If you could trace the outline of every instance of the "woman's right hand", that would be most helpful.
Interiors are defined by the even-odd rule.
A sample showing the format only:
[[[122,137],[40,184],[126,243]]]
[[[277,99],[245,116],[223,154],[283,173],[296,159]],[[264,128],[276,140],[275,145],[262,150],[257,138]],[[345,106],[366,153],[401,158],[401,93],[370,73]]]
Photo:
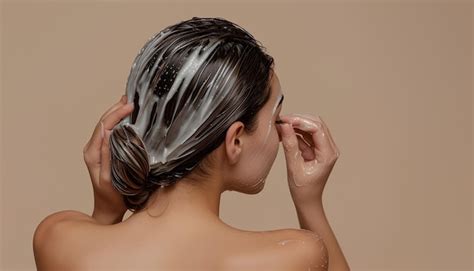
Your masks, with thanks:
[[[287,176],[290,189],[291,195],[295,204],[303,204],[303,205],[320,203],[322,200],[322,195],[325,185],[334,165],[338,158],[340,153],[330,134],[329,130],[324,121],[320,117],[316,117],[309,115],[291,114],[289,115],[280,115],[282,123],[277,126],[284,150],[287,168]]]

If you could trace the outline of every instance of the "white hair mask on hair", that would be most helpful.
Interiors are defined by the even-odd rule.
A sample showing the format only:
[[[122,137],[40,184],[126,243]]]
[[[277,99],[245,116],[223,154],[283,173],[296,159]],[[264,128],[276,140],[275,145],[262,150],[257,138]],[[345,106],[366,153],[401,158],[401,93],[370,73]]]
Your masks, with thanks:
[[[158,187],[171,185],[193,170],[206,156],[223,143],[231,125],[238,121],[243,123],[246,138],[251,135],[245,142],[239,166],[245,169],[240,177],[243,184],[250,184],[264,177],[270,168],[278,149],[278,138],[276,128],[272,124],[281,96],[269,87],[274,83],[272,75],[273,58],[265,53],[265,49],[253,36],[240,26],[221,18],[204,18],[194,17],[168,27],[151,37],[140,50],[134,60],[127,80],[125,93],[129,102],[134,104],[133,111],[116,125],[110,139],[112,180],[114,187],[124,195],[127,206],[136,210],[142,208],[151,192]]]
[[[212,37],[200,38],[200,44],[184,51],[185,45],[177,47],[173,42],[164,42],[173,33],[167,29],[165,29],[148,40],[135,59],[127,83],[126,94],[129,102],[135,102],[138,109],[137,113],[133,120],[130,114],[118,124],[130,126],[142,140],[148,155],[150,165],[160,163],[164,165],[160,171],[169,171],[175,166],[173,162],[183,158],[199,148],[212,134],[216,135],[223,130],[222,124],[226,122],[216,120],[216,109],[226,107],[225,98],[230,96],[235,89],[235,70],[237,66],[226,62],[220,65],[215,73],[209,75],[205,78],[203,72],[213,54],[222,41]],[[186,54],[181,64],[173,64],[167,61],[169,55]],[[189,91],[190,83],[194,78],[206,79],[204,84],[193,91]],[[225,110],[233,110],[237,113],[244,109],[239,105]],[[157,86],[157,80],[162,81]],[[186,42],[190,44],[193,40]],[[153,85],[159,87],[154,89]]]

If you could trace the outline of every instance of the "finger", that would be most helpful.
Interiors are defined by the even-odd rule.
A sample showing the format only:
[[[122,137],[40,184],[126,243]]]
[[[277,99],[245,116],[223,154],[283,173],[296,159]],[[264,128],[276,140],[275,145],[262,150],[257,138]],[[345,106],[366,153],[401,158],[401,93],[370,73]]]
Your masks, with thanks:
[[[295,133],[298,135],[300,135],[302,140],[304,140],[307,145],[314,147],[314,143],[312,138],[312,134],[311,132],[307,132],[302,130],[297,127],[294,127]]]
[[[301,153],[298,147],[298,140],[296,135],[293,129],[290,124],[286,123],[278,124],[281,135],[287,166],[288,170],[294,170],[297,164],[302,162],[303,158],[301,157]]]
[[[300,115],[292,114],[294,115],[280,115],[280,119],[284,122],[291,123],[294,127],[306,132],[311,133],[309,134],[314,133],[320,130],[317,122],[307,118],[305,118]]]
[[[323,127],[328,135],[328,137],[330,140],[332,144],[334,150],[335,150],[338,156],[340,153],[338,148],[334,141],[334,140],[327,125],[326,124],[322,119],[320,116],[318,116],[321,121],[321,122],[323,125]]]
[[[110,155],[110,151],[109,144],[110,135],[112,131],[105,131],[104,139],[103,143],[101,147],[101,163],[99,179],[101,183],[104,182],[109,182],[111,177]]]
[[[89,148],[95,150],[100,150],[101,145],[101,133],[102,129],[105,131],[110,130],[123,118],[132,112],[133,108],[133,103],[130,103],[123,105],[114,111],[110,112],[108,116],[97,124],[92,137],[90,141]]]
[[[303,117],[302,115],[296,116],[286,115],[288,116],[280,116],[280,120],[286,121],[292,123],[293,126],[309,133],[311,133],[315,151],[317,153],[322,153],[324,157],[328,158],[328,156],[333,154],[333,148],[331,143],[321,124],[314,120]]]
[[[322,120],[319,119],[319,115],[318,117],[308,114],[291,113],[289,114],[287,114],[287,116],[292,117],[300,117],[304,119],[308,119],[318,123]]]
[[[313,149],[306,141],[301,134],[297,133],[296,133],[298,140],[298,145],[301,152],[301,155],[305,161],[307,161],[314,160],[316,157]]]
[[[126,104],[127,98],[125,95],[122,95],[120,101],[115,104],[111,107],[101,116],[100,120],[96,125],[93,132],[91,137],[84,147],[83,150],[84,153],[88,150],[91,145],[95,145],[96,146],[101,143],[97,140],[98,135],[101,135],[102,124],[99,122],[112,112],[116,110],[120,107]]]
[[[326,135],[330,142],[332,147],[333,153],[338,154],[339,152],[339,151],[334,141],[334,140],[331,135],[328,127],[324,121],[322,120],[320,116],[318,116],[318,119],[321,125],[322,125],[322,129]]]
[[[322,120],[321,116],[318,115],[317,118],[311,115],[305,114],[300,114],[298,115],[304,118],[308,118],[311,119],[320,124],[321,124],[323,130],[326,134],[328,137],[334,152],[337,153],[339,153],[339,151],[331,135],[328,127],[324,121]],[[297,115],[299,114],[295,114],[293,115]]]
[[[303,131],[302,130],[295,127],[293,127],[298,141],[298,146],[301,153],[302,158],[306,161],[313,160],[316,158],[316,155],[313,148],[314,148],[313,141],[310,133]],[[280,140],[281,142],[281,136],[279,133]]]
[[[110,130],[120,121],[125,117],[131,113],[133,111],[134,105],[133,103],[127,103],[116,110],[112,112],[102,120],[104,127],[105,130]]]
[[[127,100],[127,96],[126,95],[122,95],[120,101],[115,104],[111,107],[102,115],[100,119],[102,120],[103,119],[109,114],[117,109],[122,106],[126,104]]]

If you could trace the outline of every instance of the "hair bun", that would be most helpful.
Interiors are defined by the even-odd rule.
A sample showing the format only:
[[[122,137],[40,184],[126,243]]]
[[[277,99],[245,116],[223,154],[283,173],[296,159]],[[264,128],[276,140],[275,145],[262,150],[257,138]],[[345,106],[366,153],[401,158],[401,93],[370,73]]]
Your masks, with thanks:
[[[149,195],[153,190],[153,184],[156,189],[156,186],[149,181],[149,173],[150,169],[148,157],[144,144],[133,128],[128,124],[118,124],[112,131],[110,138],[112,185],[124,196],[124,200],[127,207],[132,210],[136,210],[146,203]]]

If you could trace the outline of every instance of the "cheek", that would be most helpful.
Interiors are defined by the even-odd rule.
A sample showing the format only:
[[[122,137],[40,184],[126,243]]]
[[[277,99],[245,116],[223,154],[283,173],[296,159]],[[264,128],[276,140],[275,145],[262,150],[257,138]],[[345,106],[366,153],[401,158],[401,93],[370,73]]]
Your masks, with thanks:
[[[255,174],[260,175],[268,173],[277,155],[279,147],[279,138],[278,133],[275,126],[267,124],[266,129],[259,135],[259,139],[255,140],[251,146],[249,146],[250,152],[246,156],[247,159],[245,159],[248,167]]]
[[[266,153],[270,155],[270,157],[273,157],[278,149],[279,141],[280,141],[279,136],[278,129],[277,131],[276,125],[272,119],[271,121],[266,123],[264,139],[261,142],[261,144],[264,148]]]
[[[276,157],[278,150],[280,141],[278,132],[273,119],[271,121],[267,121],[260,123],[258,134],[256,137],[255,141],[252,142],[252,146],[250,146],[252,159],[248,159],[252,162],[264,167],[268,166],[268,164],[272,164]]]
[[[267,143],[271,153],[270,156],[272,157],[272,161],[274,161],[277,155],[279,149],[280,137],[278,132],[275,126],[273,124],[271,134],[269,141]]]
[[[272,130],[269,137],[265,143],[264,148],[264,150],[261,155],[261,164],[260,178],[265,178],[269,173],[277,156],[279,148],[279,141],[278,134],[274,127],[272,127]]]
[[[279,134],[274,125],[271,125],[268,135],[264,141],[261,146],[262,146],[261,154],[263,162],[265,163],[264,167],[271,167],[271,166],[276,158],[278,152],[279,146]]]

